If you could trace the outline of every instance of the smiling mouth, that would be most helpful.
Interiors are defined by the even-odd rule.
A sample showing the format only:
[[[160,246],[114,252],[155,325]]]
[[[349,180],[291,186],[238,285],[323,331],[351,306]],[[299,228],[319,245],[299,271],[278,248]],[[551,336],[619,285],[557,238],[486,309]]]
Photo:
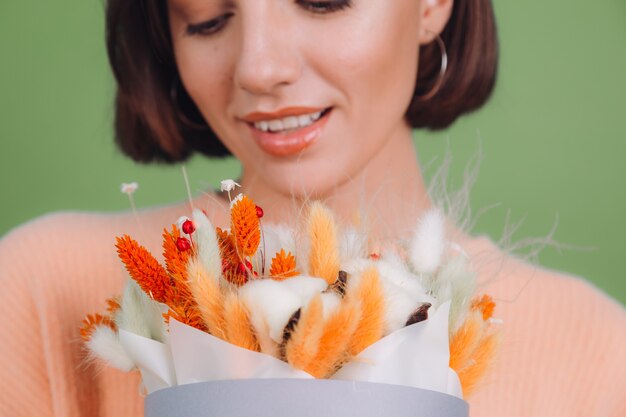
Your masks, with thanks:
[[[283,133],[287,134],[303,128],[309,127],[332,111],[330,107],[323,110],[299,115],[292,115],[280,118],[268,118],[264,120],[260,120],[248,123],[253,127],[261,132],[276,133]]]
[[[283,111],[284,116],[278,113],[258,113],[250,115],[246,122],[250,129],[253,138],[262,151],[270,155],[278,157],[288,157],[298,154],[313,144],[320,138],[329,119],[332,114],[332,106],[323,110],[309,109],[297,111],[293,108],[287,112]]]

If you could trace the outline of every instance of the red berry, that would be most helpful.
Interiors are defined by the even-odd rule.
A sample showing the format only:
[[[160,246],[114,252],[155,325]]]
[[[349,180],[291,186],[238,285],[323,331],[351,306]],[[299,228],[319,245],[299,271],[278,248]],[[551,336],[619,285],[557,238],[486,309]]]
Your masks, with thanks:
[[[246,266],[242,263],[241,262],[238,266],[239,273],[244,274],[248,273],[247,272]]]
[[[229,261],[225,259],[223,259],[222,262],[222,272],[225,273],[230,269],[230,265],[231,266]]]
[[[256,214],[258,218],[262,218],[264,214],[263,209],[259,206],[257,204],[256,209]]]
[[[179,237],[178,239],[177,237],[176,245],[179,251],[183,252],[187,251],[191,248],[191,244],[188,239],[187,239],[183,237]]]
[[[182,228],[182,229],[185,234],[190,235],[195,231],[195,226],[191,220],[187,220],[183,223]]]

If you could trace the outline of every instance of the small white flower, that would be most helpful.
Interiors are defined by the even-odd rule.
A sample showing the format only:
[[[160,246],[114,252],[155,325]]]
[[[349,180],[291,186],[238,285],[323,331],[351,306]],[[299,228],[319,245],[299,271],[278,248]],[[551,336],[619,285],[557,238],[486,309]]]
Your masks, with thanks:
[[[238,183],[231,179],[225,179],[227,180],[222,180],[220,183],[220,188],[222,192],[226,191],[227,192],[233,191],[236,187],[242,187]]]
[[[130,183],[122,183],[120,189],[121,192],[128,195],[132,195],[138,188],[138,183],[136,182],[132,182]]]

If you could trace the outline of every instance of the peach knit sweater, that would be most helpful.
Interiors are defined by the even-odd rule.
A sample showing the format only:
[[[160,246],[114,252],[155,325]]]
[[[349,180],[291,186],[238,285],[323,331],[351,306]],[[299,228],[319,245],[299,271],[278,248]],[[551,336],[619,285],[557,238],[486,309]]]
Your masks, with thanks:
[[[85,313],[103,310],[106,297],[120,293],[126,274],[117,258],[113,244],[115,236],[129,232],[155,255],[160,253],[160,230],[187,212],[183,206],[154,209],[142,214],[142,225],[138,227],[132,215],[67,213],[48,215],[14,230],[0,241],[0,328],[2,332],[0,347],[0,417],[34,416],[77,417],[141,417],[144,410],[137,373],[127,374],[111,369],[86,364],[78,330]],[[481,291],[489,292],[499,301],[495,316],[503,319],[504,342],[495,368],[475,395],[469,399],[472,416],[545,416],[626,417],[626,314],[623,308],[582,280],[537,268],[503,255],[484,237],[461,242],[473,257],[482,283]]]

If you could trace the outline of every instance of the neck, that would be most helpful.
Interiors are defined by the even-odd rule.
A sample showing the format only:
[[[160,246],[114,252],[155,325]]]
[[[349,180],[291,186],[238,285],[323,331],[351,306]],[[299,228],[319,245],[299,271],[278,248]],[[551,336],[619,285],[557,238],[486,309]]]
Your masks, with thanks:
[[[334,212],[342,223],[366,225],[370,233],[378,239],[405,237],[412,230],[419,215],[432,204],[428,196],[419,166],[410,128],[403,125],[390,135],[389,139],[363,169],[352,178],[319,195],[316,199],[321,201]],[[294,224],[307,200],[306,198],[284,194],[267,184],[253,180],[256,176],[244,171],[241,181],[241,192],[246,194],[265,210],[265,222]]]

